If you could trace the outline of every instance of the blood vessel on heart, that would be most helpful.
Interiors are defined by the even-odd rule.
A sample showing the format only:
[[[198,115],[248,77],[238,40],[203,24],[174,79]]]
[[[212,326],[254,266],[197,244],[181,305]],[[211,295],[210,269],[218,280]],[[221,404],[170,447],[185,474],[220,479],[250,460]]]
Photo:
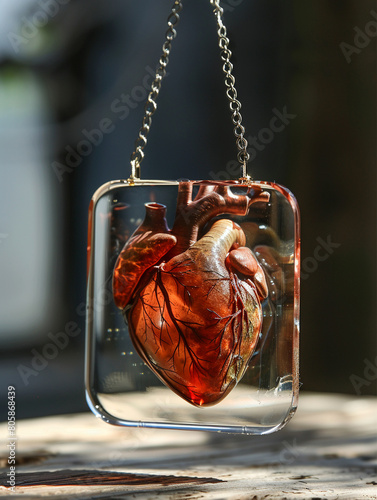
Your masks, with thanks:
[[[245,234],[239,225],[228,219],[216,217],[227,213],[245,217],[252,203],[269,201],[269,194],[254,187],[245,194],[233,194],[228,183],[201,183],[196,198],[192,199],[193,182],[180,182],[178,190],[176,216],[171,230],[166,223],[166,207],[158,203],[146,204],[145,219],[124,246],[115,265],[113,277],[113,293],[116,306],[121,309],[128,325],[132,341],[139,355],[163,383],[188,402],[196,406],[209,406],[219,403],[240,381],[255,350],[262,324],[262,302],[268,294],[264,273],[254,254],[246,245]]]

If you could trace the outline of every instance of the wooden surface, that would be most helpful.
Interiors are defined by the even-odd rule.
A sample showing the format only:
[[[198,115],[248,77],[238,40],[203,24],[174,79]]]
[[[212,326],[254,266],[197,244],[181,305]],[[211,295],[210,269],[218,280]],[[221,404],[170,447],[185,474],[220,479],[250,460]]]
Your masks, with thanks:
[[[228,499],[232,500],[289,499],[377,499],[377,399],[334,395],[303,394],[300,399],[299,410],[287,427],[278,433],[260,437],[225,435],[211,433],[119,428],[110,426],[97,419],[90,413],[21,421],[17,422],[17,460],[15,493],[0,485],[0,496],[12,498],[36,498],[45,496],[57,499],[77,498],[142,499]],[[0,452],[1,484],[5,484],[9,470],[7,463],[7,429],[5,424],[0,424],[1,448]]]

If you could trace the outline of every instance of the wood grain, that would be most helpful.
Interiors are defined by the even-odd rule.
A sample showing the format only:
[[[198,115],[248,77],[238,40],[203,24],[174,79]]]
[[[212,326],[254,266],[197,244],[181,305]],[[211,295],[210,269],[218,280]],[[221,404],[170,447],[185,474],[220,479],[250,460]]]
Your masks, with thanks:
[[[87,499],[92,498],[169,500],[212,499],[241,500],[284,499],[375,500],[377,496],[377,397],[354,397],[331,394],[302,394],[297,414],[284,430],[274,434],[258,437],[212,433],[112,427],[97,419],[90,413],[25,420],[17,422],[17,446],[16,487],[14,493],[0,485],[0,496],[15,498]],[[0,424],[1,484],[5,485],[7,471],[6,425]]]

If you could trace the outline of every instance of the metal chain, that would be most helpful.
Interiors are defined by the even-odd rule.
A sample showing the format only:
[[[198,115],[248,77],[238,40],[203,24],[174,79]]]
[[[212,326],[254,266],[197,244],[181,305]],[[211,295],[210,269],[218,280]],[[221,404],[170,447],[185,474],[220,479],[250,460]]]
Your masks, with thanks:
[[[132,182],[136,179],[140,179],[140,165],[144,157],[144,149],[147,143],[147,136],[150,130],[153,115],[157,108],[157,98],[160,92],[162,79],[166,76],[166,68],[169,61],[172,40],[176,37],[176,32],[175,28],[180,21],[179,12],[183,9],[182,0],[175,0],[172,7],[172,11],[168,18],[168,29],[165,35],[165,41],[162,48],[162,54],[159,60],[159,66],[156,72],[155,79],[151,85],[151,90],[148,96],[141,128],[135,143],[135,149],[131,156],[131,175],[128,181]],[[240,113],[241,104],[237,97],[237,92],[235,86],[235,78],[232,73],[233,66],[230,60],[232,54],[229,48],[229,39],[227,36],[227,31],[222,19],[223,13],[223,9],[220,5],[220,0],[210,0],[211,5],[214,7],[214,13],[216,18],[221,60],[223,61],[223,70],[225,77],[226,94],[229,100],[229,104],[232,115],[232,121],[234,125],[234,133],[238,149],[238,153],[237,157],[242,167],[242,180],[248,180],[251,178],[247,175],[246,166],[249,160],[248,143],[245,137],[245,129],[242,124],[242,117]]]
[[[222,68],[225,75],[226,94],[229,100],[229,104],[232,115],[232,119],[234,126],[234,134],[236,138],[236,142],[238,149],[238,153],[237,158],[242,167],[242,178],[245,180],[249,179],[246,169],[250,156],[247,150],[248,146],[248,142],[245,137],[245,129],[242,123],[242,117],[240,112],[241,104],[237,97],[237,92],[235,86],[235,78],[232,73],[233,65],[230,60],[232,54],[229,48],[229,39],[227,35],[227,31],[222,19],[223,13],[223,9],[220,5],[220,0],[210,0],[210,2],[214,8],[214,12],[217,23],[217,32],[219,40],[220,54],[223,64]]]
[[[152,117],[158,107],[156,101],[160,91],[162,79],[166,76],[166,68],[168,64],[172,41],[177,35],[175,28],[180,21],[179,13],[183,7],[181,0],[175,0],[170,14],[167,21],[168,25],[168,29],[165,35],[165,40],[162,49],[162,54],[159,60],[159,66],[156,72],[155,78],[151,85],[151,90],[148,96],[145,108],[145,112],[141,128],[135,143],[135,149],[131,156],[131,176],[129,180],[140,179],[140,165],[144,157],[144,149],[147,143],[147,138],[152,122]]]

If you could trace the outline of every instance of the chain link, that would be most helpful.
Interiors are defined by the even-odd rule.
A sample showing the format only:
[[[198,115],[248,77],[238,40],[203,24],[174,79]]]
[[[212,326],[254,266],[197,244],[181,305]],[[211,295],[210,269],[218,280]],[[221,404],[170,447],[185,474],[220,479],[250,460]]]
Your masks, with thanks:
[[[223,9],[220,5],[220,0],[210,0],[211,5],[214,7],[214,12],[217,23],[217,32],[219,41],[220,55],[223,64],[222,68],[225,75],[226,94],[229,100],[229,106],[232,113],[232,121],[234,125],[234,133],[238,150],[237,158],[242,167],[242,178],[247,179],[248,177],[246,169],[250,156],[247,151],[248,143],[245,137],[245,129],[242,123],[242,117],[240,112],[241,104],[237,97],[237,92],[235,86],[235,78],[232,73],[233,69],[233,65],[230,60],[232,55],[229,45],[229,39],[227,35],[227,30],[223,22]]]
[[[136,178],[140,179],[140,165],[144,157],[144,149],[147,143],[147,138],[152,122],[152,117],[158,107],[156,101],[160,91],[162,79],[166,76],[166,68],[168,64],[172,41],[177,35],[175,28],[180,21],[179,13],[183,7],[181,0],[175,0],[173,4],[172,9],[167,21],[168,27],[162,49],[162,54],[159,60],[159,66],[156,72],[155,78],[151,85],[151,90],[148,96],[144,111],[144,116],[141,128],[135,143],[135,149],[131,156],[131,181]]]
[[[157,108],[157,98],[160,92],[162,79],[166,76],[166,68],[169,61],[172,40],[176,37],[176,27],[180,20],[179,13],[183,9],[182,0],[175,0],[172,7],[172,10],[168,18],[168,29],[165,35],[165,41],[162,48],[162,54],[159,60],[159,65],[147,99],[142,125],[135,143],[135,149],[131,156],[131,176],[129,181],[133,181],[140,178],[140,165],[144,157],[144,149],[147,143],[147,136],[150,130],[153,115]],[[246,167],[249,160],[248,143],[245,137],[245,129],[242,124],[242,117],[240,112],[241,104],[237,97],[237,92],[235,86],[235,78],[232,73],[233,69],[233,65],[230,60],[232,54],[229,48],[229,39],[227,35],[227,31],[222,19],[223,15],[223,9],[220,5],[220,0],[209,0],[213,7],[217,23],[217,30],[220,52],[220,56],[223,63],[222,67],[225,77],[226,94],[229,100],[229,104],[232,115],[232,120],[234,127],[234,133],[238,150],[237,158],[242,167],[242,180],[249,180],[250,178],[247,174]]]

